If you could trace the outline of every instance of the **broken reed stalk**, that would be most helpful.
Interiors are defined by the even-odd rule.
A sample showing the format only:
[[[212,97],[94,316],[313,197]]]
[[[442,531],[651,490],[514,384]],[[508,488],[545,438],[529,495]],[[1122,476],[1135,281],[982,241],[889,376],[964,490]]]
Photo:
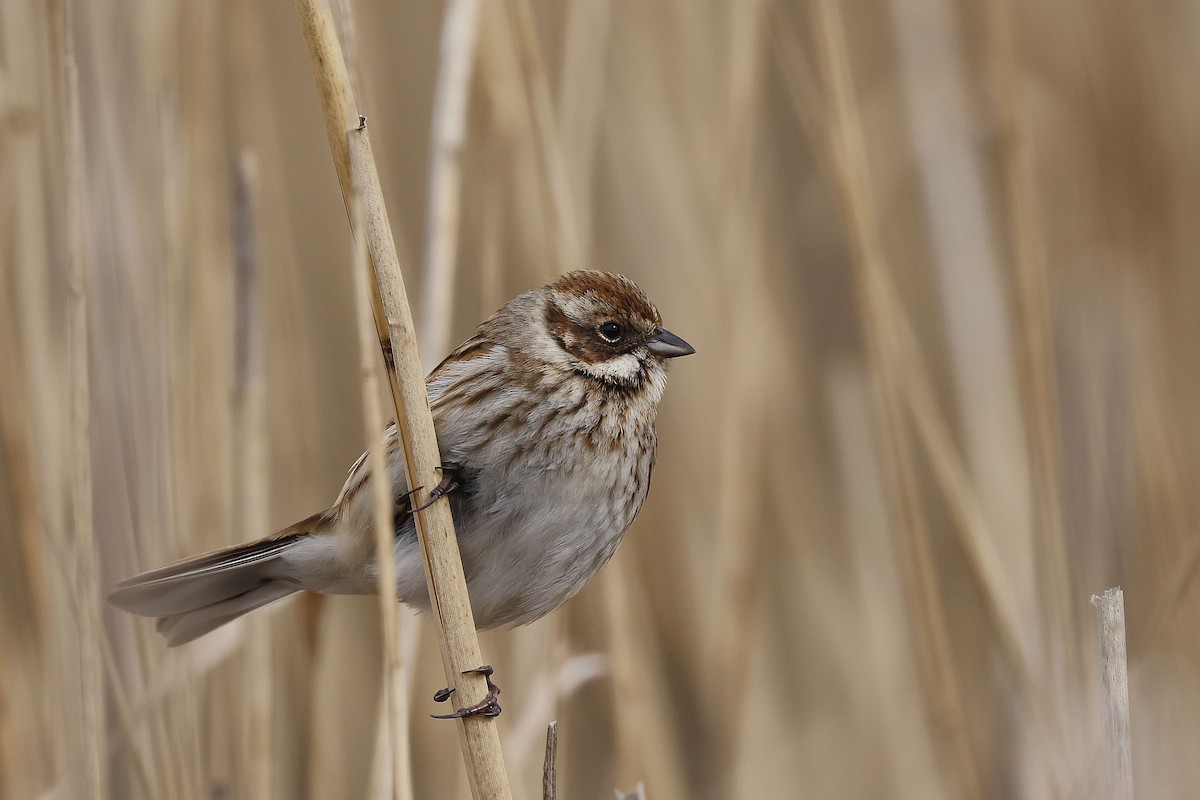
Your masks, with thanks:
[[[429,498],[429,488],[439,483],[440,458],[409,306],[364,118],[355,123],[348,75],[327,4],[321,0],[294,0],[324,112],[327,133],[344,200],[352,198],[351,148],[365,217],[359,226],[366,240],[375,278],[372,295],[377,336],[389,374],[408,486],[419,488],[413,500],[419,504]],[[483,675],[462,673],[480,666],[482,662],[449,504],[439,501],[414,517],[425,563],[428,590],[449,685],[457,689],[452,696],[457,708],[476,702],[488,693]],[[474,798],[506,798],[512,797],[494,717],[473,716],[459,721],[460,741]]]
[[[548,722],[546,736],[546,745],[543,769],[543,800],[556,800],[557,774],[557,751],[558,741],[557,720]]]
[[[391,744],[390,751],[379,750],[391,763],[391,797],[398,799],[411,778],[407,768],[407,713],[397,639],[397,610],[394,547],[395,528],[393,518],[394,504],[385,444],[386,419],[379,397],[379,382],[377,376],[378,341],[373,322],[370,273],[371,265],[364,229],[362,204],[357,184],[351,204],[351,218],[354,222],[354,282],[361,360],[361,372],[365,431],[367,443],[373,501],[376,557],[378,566],[381,636],[383,654],[384,729]]]
[[[1133,800],[1133,791],[1125,616],[1122,590],[1118,587],[1106,590],[1102,596],[1093,595],[1091,601],[1097,610],[1097,630],[1102,717],[1107,751],[1105,755],[1105,793],[1109,800]]]

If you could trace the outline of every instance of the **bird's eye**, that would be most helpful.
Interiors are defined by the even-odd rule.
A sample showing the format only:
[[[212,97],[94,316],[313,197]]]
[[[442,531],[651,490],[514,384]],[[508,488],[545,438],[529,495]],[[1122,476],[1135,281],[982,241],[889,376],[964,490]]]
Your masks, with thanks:
[[[623,327],[618,323],[614,321],[608,321],[600,325],[599,332],[602,338],[609,342],[616,342],[623,336]]]

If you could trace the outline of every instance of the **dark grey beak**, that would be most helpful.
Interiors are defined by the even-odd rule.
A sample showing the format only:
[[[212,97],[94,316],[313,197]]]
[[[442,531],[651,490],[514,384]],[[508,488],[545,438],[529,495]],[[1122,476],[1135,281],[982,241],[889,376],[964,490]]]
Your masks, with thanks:
[[[663,358],[672,358],[689,355],[695,353],[695,349],[680,337],[663,328],[659,328],[655,335],[647,344],[647,348],[653,353]]]

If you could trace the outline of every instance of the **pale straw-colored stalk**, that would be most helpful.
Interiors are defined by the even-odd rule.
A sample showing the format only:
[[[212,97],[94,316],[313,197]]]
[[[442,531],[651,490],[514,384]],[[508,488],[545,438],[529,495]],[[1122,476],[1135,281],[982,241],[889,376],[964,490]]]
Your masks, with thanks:
[[[480,0],[452,0],[447,7],[443,23],[438,76],[433,111],[432,148],[429,171],[429,198],[425,231],[421,315],[421,341],[428,358],[438,359],[451,348],[450,334],[452,321],[453,292],[456,273],[462,184],[462,157],[465,144],[470,81],[475,58]]]
[[[409,306],[364,119],[352,120],[353,105],[347,73],[327,5],[321,0],[295,0],[325,117],[326,129],[344,199],[351,199],[356,182],[360,189],[365,218],[361,231],[366,239],[375,278],[373,300],[376,331],[390,379],[408,486],[416,487],[414,502],[421,505],[440,479],[440,458]],[[444,666],[457,708],[476,702],[488,693],[483,675],[463,673],[480,666],[482,662],[449,504],[439,501],[415,516],[417,532],[425,562],[432,615],[437,625]],[[474,798],[507,798],[511,796],[495,718],[474,716],[459,722],[460,740]],[[357,169],[357,181],[351,179],[351,163]]]
[[[67,211],[66,216],[68,267],[68,346],[70,370],[70,408],[72,449],[71,468],[71,496],[74,554],[74,592],[79,601],[76,611],[78,630],[82,756],[85,768],[82,795],[99,800],[108,797],[104,666],[99,638],[103,636],[93,523],[90,373],[88,322],[88,293],[84,246],[85,195],[83,150],[78,81],[69,2],[62,8],[62,65],[65,81],[62,119],[66,152],[64,162]]]
[[[584,257],[565,164],[563,143],[554,111],[549,81],[538,41],[534,13],[528,0],[504,0],[520,58],[521,72],[529,105],[531,130],[536,144],[535,151],[541,167],[538,177],[549,200],[549,240],[557,256],[557,267],[560,272],[585,266],[579,261]]]
[[[1111,800],[1133,800],[1132,755],[1125,616],[1123,592],[1119,587],[1107,589],[1102,595],[1092,596],[1091,601],[1097,610],[1097,631],[1102,721],[1106,741],[1105,764],[1105,796]]]
[[[977,760],[969,745],[966,715],[947,627],[944,601],[937,580],[928,526],[921,509],[911,443],[903,413],[898,354],[890,338],[896,332],[895,309],[869,183],[865,145],[853,85],[840,8],[836,0],[815,0],[812,9],[820,72],[827,102],[826,143],[831,151],[837,197],[848,228],[867,355],[870,362],[877,415],[885,445],[891,499],[900,529],[907,583],[906,598],[909,603],[920,673],[926,696],[928,723],[940,747],[943,776],[948,793],[963,797],[983,797]]]
[[[260,187],[258,162],[253,153],[245,150],[238,159],[235,189],[234,222],[235,280],[235,330],[233,418],[236,461],[234,465],[235,517],[240,528],[246,531],[266,531],[269,524],[268,506],[269,489],[266,434],[265,374],[263,370],[262,315],[257,239]],[[243,771],[245,796],[266,798],[279,795],[274,786],[272,743],[272,649],[268,615],[260,615],[245,621],[254,633],[245,639],[244,702],[244,744],[246,756]]]
[[[355,224],[354,247],[354,277],[364,414],[374,513],[374,526],[383,662],[383,715],[390,748],[380,748],[376,751],[391,764],[391,796],[398,799],[412,796],[411,775],[408,756],[408,712],[397,639],[397,609],[394,546],[396,531],[393,517],[396,506],[391,485],[385,438],[386,420],[380,397],[380,385],[378,379],[378,340],[374,331],[370,275],[371,265],[367,247],[361,198],[355,185],[350,215]]]
[[[1015,36],[1015,7],[1003,0],[986,0],[985,9],[987,51],[993,89],[994,111],[1000,130],[1001,175],[1006,196],[1018,373],[1030,474],[1036,580],[1044,624],[1042,641],[1048,658],[1065,660],[1063,677],[1078,678],[1081,661],[1078,649],[1081,639],[1072,598],[1074,591],[1069,567],[1062,504],[1062,454],[1055,344],[1052,329],[1053,311],[1039,192],[1028,133],[1023,123],[1025,96]]]

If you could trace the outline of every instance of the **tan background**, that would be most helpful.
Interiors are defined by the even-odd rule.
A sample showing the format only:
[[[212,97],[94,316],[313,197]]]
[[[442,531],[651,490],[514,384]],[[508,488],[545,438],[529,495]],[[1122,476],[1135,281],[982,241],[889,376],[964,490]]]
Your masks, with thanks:
[[[660,457],[649,502],[611,565],[568,607],[530,628],[483,638],[504,690],[501,731],[517,797],[538,796],[544,722],[560,719],[562,798],[600,798],[643,781],[647,798],[1095,797],[1103,780],[1091,595],[1117,583],[1126,588],[1136,787],[1143,798],[1200,794],[1200,648],[1192,577],[1200,558],[1200,335],[1199,7],[1196,3],[971,2],[683,2],[482,0],[472,75],[450,340],[423,350],[431,363],[506,299],[575,266],[619,270],[637,280],[698,354],[675,364],[660,418]],[[71,3],[82,148],[71,149],[59,5],[7,0],[0,2],[0,655],[0,795],[16,798],[87,796],[84,753],[102,749],[112,797],[360,797],[377,783],[378,629],[373,598],[292,601],[182,650],[167,651],[148,623],[103,607],[104,647],[80,647],[80,626],[108,586],[138,569],[267,533],[326,506],[364,445],[348,229],[294,12],[286,1]],[[437,2],[349,1],[361,88],[412,298],[419,299],[442,8]],[[81,253],[88,294],[95,558],[79,559],[73,514],[67,274],[71,252]],[[416,797],[462,797],[467,790],[452,725],[429,720],[431,692],[445,682],[427,623],[405,619],[414,664],[411,729]],[[256,220],[256,283],[247,335],[238,334],[234,219]],[[253,507],[255,422],[237,422],[261,388],[264,412],[265,530],[243,530]],[[256,164],[252,214],[235,202],[239,162]],[[104,679],[103,716],[88,717],[80,694],[88,676]],[[853,82],[849,105],[834,100],[843,46]],[[239,374],[234,352],[259,336],[263,353]]]

